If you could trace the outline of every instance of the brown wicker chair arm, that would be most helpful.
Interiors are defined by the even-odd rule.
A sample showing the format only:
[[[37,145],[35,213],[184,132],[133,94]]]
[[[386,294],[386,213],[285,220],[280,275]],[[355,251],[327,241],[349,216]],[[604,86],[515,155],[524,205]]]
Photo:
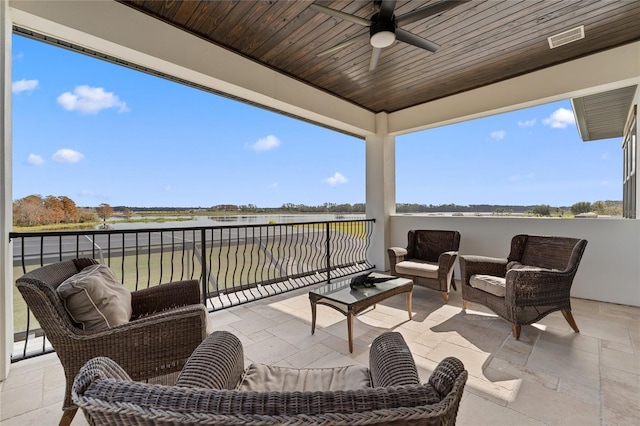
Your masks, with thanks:
[[[156,325],[160,325],[167,330],[172,330],[178,328],[178,323],[183,322],[193,322],[196,329],[203,328],[206,333],[207,313],[206,308],[202,305],[190,305],[169,311],[161,312],[131,320],[130,322],[104,330],[97,331],[76,329],[77,334],[73,337],[79,340],[86,341],[97,339],[102,339],[111,337],[116,338],[122,338],[129,333],[137,333],[136,329],[144,331],[146,327],[150,327]],[[124,342],[123,344],[133,344],[135,342]],[[201,341],[207,336],[204,334]]]
[[[400,262],[404,261],[406,256],[408,252],[405,248],[397,247],[392,247],[387,249],[391,271],[395,273],[395,265]]]
[[[191,356],[182,370],[176,382],[176,386],[215,389],[234,389],[241,380],[244,369],[244,356],[242,343],[234,334],[224,331],[216,331],[207,337],[198,347]]]
[[[439,279],[447,280],[450,272],[453,267],[458,256],[458,251],[448,251],[441,254],[438,259],[438,265]]]
[[[165,322],[170,323],[172,320],[179,321],[184,318],[194,317],[201,321],[202,325],[206,328],[207,318],[207,310],[205,306],[201,304],[194,304],[186,306],[179,306],[172,309],[153,313],[133,319],[128,323],[111,329],[111,331],[117,331],[121,329],[145,327],[147,324],[152,323]]]
[[[466,371],[462,362],[458,359],[454,357],[447,357],[440,362],[429,378],[428,383],[434,387],[443,398],[451,392],[458,378]]]
[[[89,360],[81,369],[79,373],[74,380],[72,391],[72,397],[75,399],[80,394],[84,393],[91,383],[98,380],[107,379],[111,379],[123,381],[131,381],[130,377],[120,365],[111,359],[106,357],[96,357]]]
[[[459,255],[459,261],[461,273],[461,278],[463,285],[468,285],[472,275],[479,274],[496,276],[501,277],[505,277],[506,272],[507,260],[506,258],[497,258],[484,256],[466,255]]]
[[[198,280],[187,280],[185,281],[177,281],[156,286],[132,292],[132,307],[133,313],[132,318],[172,309],[177,307],[197,304],[201,304],[199,284]]]
[[[558,271],[546,270],[538,268],[526,269],[509,270],[506,275],[506,293],[505,298],[508,304],[519,307],[534,306],[556,305],[562,300],[569,300],[573,277],[576,271]]]
[[[402,386],[400,385],[419,385],[420,381],[413,357],[402,335],[397,332],[387,332],[377,337],[372,343],[369,356],[369,367],[373,387]]]

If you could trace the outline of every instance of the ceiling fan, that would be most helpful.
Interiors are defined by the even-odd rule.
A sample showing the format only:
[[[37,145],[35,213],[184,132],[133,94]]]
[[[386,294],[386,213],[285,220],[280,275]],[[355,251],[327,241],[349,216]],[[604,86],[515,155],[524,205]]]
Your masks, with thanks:
[[[440,46],[436,43],[423,38],[398,27],[438,14],[471,0],[443,0],[397,17],[393,14],[397,0],[373,0],[374,9],[377,11],[369,20],[334,9],[314,3],[309,8],[362,26],[369,27],[369,31],[356,36],[318,54],[317,56],[324,56],[348,46],[367,37],[372,47],[372,52],[369,69],[371,71],[375,71],[382,49],[389,46],[398,40],[429,51],[434,53]]]

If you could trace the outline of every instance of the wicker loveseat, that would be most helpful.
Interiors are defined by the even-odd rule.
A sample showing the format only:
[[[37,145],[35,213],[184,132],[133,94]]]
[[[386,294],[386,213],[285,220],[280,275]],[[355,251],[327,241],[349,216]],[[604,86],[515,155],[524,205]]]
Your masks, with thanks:
[[[450,288],[456,289],[454,278],[454,266],[458,253],[461,237],[459,231],[439,230],[409,230],[407,238],[407,248],[392,247],[387,250],[390,266],[391,275],[412,279],[415,285],[423,286],[441,292],[445,302],[448,302]]]
[[[370,352],[370,368],[360,365],[320,369],[298,369],[253,364],[245,370],[242,344],[236,336],[223,330],[211,334],[195,351],[173,386],[166,386],[135,382],[114,362],[107,358],[96,358],[88,362],[81,370],[74,383],[73,398],[92,425],[132,424],[163,425],[223,424],[228,425],[301,425],[312,424],[335,425],[453,425],[468,374],[461,362],[453,357],[445,358],[433,372],[427,383],[421,384],[412,356],[401,334],[394,332],[385,333],[374,340]]]
[[[550,236],[541,236],[520,234],[512,238],[510,252],[508,258],[499,258],[470,255],[461,255],[459,259],[462,278],[462,287],[463,309],[467,308],[469,302],[476,302],[490,308],[498,315],[511,323],[513,336],[519,340],[522,325],[532,324],[554,311],[560,311],[575,332],[580,332],[571,313],[570,290],[587,243],[584,239]]]
[[[66,380],[66,388],[61,425],[68,425],[72,420],[78,408],[71,400],[71,389],[73,381],[81,367],[91,358],[105,356],[114,360],[136,380],[172,384],[190,356],[207,335],[207,310],[201,302],[198,281],[194,280],[172,282],[141,290],[131,292],[131,317],[126,323],[98,331],[85,329],[70,316],[58,291],[62,284],[99,264],[94,259],[82,258],[46,265],[29,272],[17,279],[16,284],[28,307],[35,316],[57,354],[64,369]]]

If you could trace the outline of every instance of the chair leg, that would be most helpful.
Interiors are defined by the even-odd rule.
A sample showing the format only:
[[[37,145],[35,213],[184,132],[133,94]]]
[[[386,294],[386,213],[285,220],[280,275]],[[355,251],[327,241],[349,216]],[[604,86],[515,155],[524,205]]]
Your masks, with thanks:
[[[59,423],[59,426],[69,426],[77,412],[78,408],[74,408],[76,409],[65,410]]]
[[[442,292],[442,295],[445,303],[448,303],[449,294],[446,292]]]
[[[516,340],[519,340],[520,335],[521,331],[521,325],[518,325],[512,324],[512,327],[511,325],[513,335]]]
[[[563,310],[561,311],[564,317],[574,331],[574,332],[579,333],[579,330],[570,310]]]

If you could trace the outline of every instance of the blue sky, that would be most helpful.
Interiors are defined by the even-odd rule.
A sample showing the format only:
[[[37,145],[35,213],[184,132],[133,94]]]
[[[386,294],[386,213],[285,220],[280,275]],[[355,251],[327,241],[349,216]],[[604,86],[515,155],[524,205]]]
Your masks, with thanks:
[[[135,207],[173,206],[178,207],[207,207],[219,204],[252,204],[263,207],[277,207],[283,204],[365,203],[365,141],[231,100],[227,99],[16,35],[13,41],[13,200],[32,194],[68,196],[80,206],[96,206],[102,203]],[[396,141],[396,197],[398,203],[441,204],[496,204],[569,206],[577,201],[622,200],[622,154],[620,138],[586,143],[580,141],[569,100],[398,137]]]

